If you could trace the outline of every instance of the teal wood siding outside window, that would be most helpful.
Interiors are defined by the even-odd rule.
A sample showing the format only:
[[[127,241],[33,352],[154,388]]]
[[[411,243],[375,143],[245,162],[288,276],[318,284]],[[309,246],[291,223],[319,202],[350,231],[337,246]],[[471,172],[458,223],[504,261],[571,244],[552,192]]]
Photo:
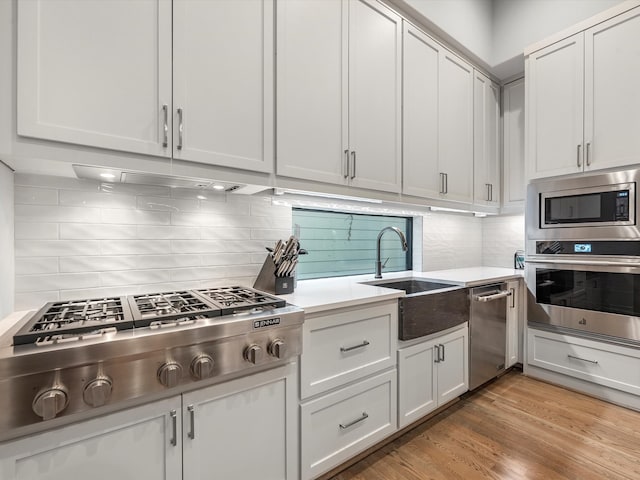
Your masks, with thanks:
[[[412,218],[335,212],[294,208],[293,213],[294,232],[300,240],[301,247],[309,251],[308,255],[300,255],[297,270],[297,279],[308,279],[374,273],[376,252],[376,241],[379,233],[384,227],[393,226],[399,228],[405,235],[410,250],[403,253],[400,238],[395,232],[388,231],[383,234],[381,246],[381,259],[384,266],[383,272],[411,270],[412,266],[411,244]]]

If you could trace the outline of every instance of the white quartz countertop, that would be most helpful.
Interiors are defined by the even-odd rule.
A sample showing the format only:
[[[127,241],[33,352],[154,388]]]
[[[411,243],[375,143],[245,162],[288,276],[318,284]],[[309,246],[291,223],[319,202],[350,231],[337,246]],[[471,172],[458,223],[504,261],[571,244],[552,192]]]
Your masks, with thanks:
[[[286,295],[278,295],[288,302],[303,308],[307,314],[338,308],[360,305],[373,302],[398,298],[404,296],[404,291],[362,284],[362,282],[372,282],[376,281],[373,274],[364,275],[340,277],[298,281],[294,293]],[[385,273],[382,280],[402,279],[413,278],[470,287],[523,277],[523,271],[503,268],[479,266],[475,267],[425,272],[409,271]]]

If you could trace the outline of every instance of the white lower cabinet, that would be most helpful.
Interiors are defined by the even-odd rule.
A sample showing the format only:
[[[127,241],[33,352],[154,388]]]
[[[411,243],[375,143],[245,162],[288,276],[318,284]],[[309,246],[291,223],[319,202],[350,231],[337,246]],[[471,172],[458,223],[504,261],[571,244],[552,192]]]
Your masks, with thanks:
[[[528,364],[589,382],[636,395],[640,395],[640,349],[627,347],[551,332],[528,329],[527,360]]]
[[[218,479],[245,479],[258,478],[268,480],[294,480],[298,477],[296,412],[297,408],[297,384],[295,380],[295,365],[290,365],[192,392],[183,395],[183,480]]]
[[[295,363],[155,402],[53,430],[0,445],[0,479],[5,480],[65,480],[87,478],[94,480],[174,480],[259,478],[273,480],[295,480],[298,476],[297,445],[297,388]]]
[[[337,466],[358,453],[375,444],[396,431],[396,370],[392,369],[315,399],[301,404],[301,478],[306,479],[314,478]]]
[[[466,392],[468,388],[468,326],[464,323],[464,327],[441,336],[398,350],[399,399],[398,404],[398,428],[403,428],[444,404]]]
[[[73,479],[116,480],[174,480],[182,477],[182,442],[180,437],[181,427],[181,396],[175,397],[53,430],[0,445],[0,479],[5,480],[68,480]]]

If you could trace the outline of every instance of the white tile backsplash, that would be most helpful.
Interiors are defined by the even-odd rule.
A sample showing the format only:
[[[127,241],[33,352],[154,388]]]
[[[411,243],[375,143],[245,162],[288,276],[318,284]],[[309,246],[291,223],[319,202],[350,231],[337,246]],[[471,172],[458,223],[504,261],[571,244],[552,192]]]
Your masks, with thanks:
[[[204,200],[198,198],[199,191],[158,187],[102,183],[75,179],[33,175],[15,175],[15,230],[15,310],[38,307],[49,301],[230,285],[252,285],[267,254],[265,247],[291,235],[292,207],[272,204],[271,197],[212,193]],[[524,221],[522,216],[475,218],[470,215],[427,213],[421,219],[422,238],[413,243],[423,250],[414,254],[422,270],[435,270],[479,265],[511,267],[513,251],[524,246]]]
[[[202,191],[104,183],[75,179],[33,175],[17,175],[15,179],[15,207],[16,309],[37,308],[47,301],[95,297],[233,284],[252,285],[266,256],[265,247],[273,245],[279,238],[286,239],[291,232],[291,208],[271,205],[271,198],[267,196],[253,197],[220,193],[206,193],[207,199],[198,198]]]

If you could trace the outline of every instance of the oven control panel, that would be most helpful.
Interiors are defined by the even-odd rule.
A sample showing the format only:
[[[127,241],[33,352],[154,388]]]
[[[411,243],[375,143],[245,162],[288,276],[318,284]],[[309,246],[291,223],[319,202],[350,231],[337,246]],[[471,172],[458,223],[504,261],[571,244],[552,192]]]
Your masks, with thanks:
[[[615,256],[630,256],[635,257],[640,256],[640,241],[580,241],[536,241],[536,254],[547,255],[592,255]]]

